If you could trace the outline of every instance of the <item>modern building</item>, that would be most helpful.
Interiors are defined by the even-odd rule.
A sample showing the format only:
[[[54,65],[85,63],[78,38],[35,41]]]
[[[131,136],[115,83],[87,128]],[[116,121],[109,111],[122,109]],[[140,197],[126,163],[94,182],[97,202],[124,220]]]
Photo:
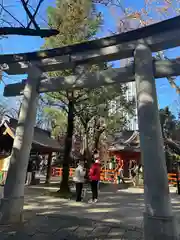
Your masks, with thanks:
[[[126,129],[129,130],[134,130],[132,131],[138,130],[138,121],[137,114],[137,110],[135,107],[135,116],[130,115],[126,113],[123,114],[125,115],[127,122]],[[126,93],[126,100],[128,101],[132,101],[134,99],[136,102],[136,87],[135,82],[130,82],[126,84],[126,85],[128,89]],[[118,98],[117,98],[110,101],[109,114],[112,115],[119,111],[121,112],[122,110],[120,107],[119,109]],[[131,60],[132,59],[126,59],[121,61],[121,67],[127,66]]]
[[[125,18],[123,23],[120,27],[120,31],[123,32],[129,31],[141,27],[141,23],[139,19],[133,18]],[[135,110],[135,116],[133,117],[129,115],[126,115],[127,121],[128,122],[127,125],[128,130],[138,130],[138,122],[137,111],[137,107]],[[128,88],[126,95],[127,100],[132,100],[133,98],[136,102],[136,87],[135,82],[130,82],[126,84]],[[133,60],[133,58],[127,58],[129,59],[124,59],[120,61],[120,66],[123,67],[124,67],[130,64]]]
[[[128,121],[127,126],[128,130],[138,130],[138,123],[137,112],[137,108],[135,108],[135,116],[131,117],[133,116],[127,114],[127,123]],[[135,99],[136,102],[136,87],[135,82],[129,82],[128,84],[127,82],[128,91],[127,89],[126,95],[126,99],[130,101],[131,100]]]

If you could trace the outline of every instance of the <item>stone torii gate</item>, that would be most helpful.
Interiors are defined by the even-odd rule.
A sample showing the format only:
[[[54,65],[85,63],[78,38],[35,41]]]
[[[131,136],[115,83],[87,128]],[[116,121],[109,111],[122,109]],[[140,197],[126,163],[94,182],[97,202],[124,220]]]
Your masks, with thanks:
[[[156,92],[155,83],[155,78],[174,76],[180,75],[180,63],[176,60],[154,61],[152,57],[152,52],[178,46],[179,42],[180,29],[179,18],[175,18],[170,20],[147,27],[116,36],[120,41],[110,41],[113,39],[108,38],[63,48],[36,53],[0,56],[0,64],[6,63],[3,67],[4,71],[9,74],[28,74],[27,81],[6,86],[4,92],[4,96],[15,96],[23,94],[23,98],[11,156],[11,161],[7,179],[4,189],[4,197],[1,201],[0,209],[1,215],[1,223],[14,222],[20,221],[22,217],[24,200],[24,184],[35,123],[38,94],[42,92],[57,91],[69,89],[90,88],[95,88],[104,85],[123,83],[136,80],[138,111],[138,116],[140,135],[141,150],[144,163],[144,187],[145,201],[144,224],[144,236],[146,240],[159,239],[178,239],[175,219],[172,213],[172,209],[168,185],[167,173],[163,145],[163,140],[160,125]],[[53,78],[49,78],[44,75],[44,72],[67,69],[81,64],[94,63],[101,61],[116,60],[130,57],[134,56],[134,63],[129,67],[117,69],[109,69],[101,72],[84,74],[80,76],[74,76]],[[173,28],[172,21],[176,24],[176,29]],[[137,33],[141,35],[138,40]],[[148,35],[147,29],[151,29]],[[128,36],[133,37],[128,40]]]

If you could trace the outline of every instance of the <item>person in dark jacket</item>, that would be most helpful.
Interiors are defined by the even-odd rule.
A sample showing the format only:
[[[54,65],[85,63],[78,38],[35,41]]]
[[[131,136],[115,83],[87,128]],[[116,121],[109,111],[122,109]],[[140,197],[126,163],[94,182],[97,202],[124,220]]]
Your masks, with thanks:
[[[98,200],[98,184],[100,180],[100,161],[97,159],[92,165],[89,172],[89,179],[91,184],[92,198],[89,202],[90,203],[94,203],[92,202],[96,203]]]

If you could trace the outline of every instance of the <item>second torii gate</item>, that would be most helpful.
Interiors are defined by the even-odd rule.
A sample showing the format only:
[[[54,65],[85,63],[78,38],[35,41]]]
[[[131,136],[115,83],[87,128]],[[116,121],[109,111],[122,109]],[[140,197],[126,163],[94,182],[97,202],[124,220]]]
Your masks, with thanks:
[[[7,86],[4,93],[7,96],[13,96],[23,94],[23,98],[11,157],[11,162],[6,183],[4,190],[4,197],[1,202],[0,208],[1,216],[1,222],[17,222],[21,220],[23,210],[24,196],[24,183],[35,123],[38,94],[41,92],[66,90],[67,89],[77,89],[85,87],[93,88],[108,84],[121,83],[135,80],[136,82],[138,109],[141,151],[144,163],[144,182],[145,202],[144,225],[144,235],[146,240],[155,239],[177,239],[177,232],[175,220],[172,213],[172,209],[169,192],[166,166],[163,145],[163,140],[160,125],[156,92],[154,77],[176,76],[180,74],[180,65],[177,60],[169,61],[153,61],[151,50],[156,49],[155,39],[158,40],[157,44],[159,50],[165,49],[164,45],[160,48],[160,40],[165,41],[163,36],[155,35],[153,45],[153,47],[147,39],[140,40],[129,44],[133,51],[125,56],[130,57],[134,54],[134,62],[132,66],[125,68],[107,70],[102,72],[87,74],[79,77],[75,76],[47,79],[42,72],[56,70],[61,65],[67,68],[66,56],[63,56],[63,61],[58,59],[58,62],[52,59],[50,63],[44,59],[40,62],[8,64],[8,67],[4,66],[4,70],[9,74],[28,73],[28,78],[26,83],[14,84]],[[173,46],[178,45],[177,40],[171,32],[166,33],[169,39],[170,33],[173,38]],[[171,47],[170,39],[165,48]],[[107,59],[111,53],[106,51]],[[122,45],[120,49],[123,49],[123,43]]]

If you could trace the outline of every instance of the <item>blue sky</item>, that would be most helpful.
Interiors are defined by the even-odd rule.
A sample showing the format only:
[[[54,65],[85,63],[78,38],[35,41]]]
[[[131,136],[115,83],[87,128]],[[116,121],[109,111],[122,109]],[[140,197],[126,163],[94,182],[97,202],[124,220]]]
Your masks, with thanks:
[[[0,49],[1,53],[14,53],[27,52],[39,50],[43,43],[43,39],[36,37],[9,36],[9,38],[1,41]],[[172,89],[166,79],[157,79],[156,82],[158,98],[159,103],[160,107],[170,106],[171,110],[176,114],[177,110],[177,102],[180,104],[179,98],[174,89]],[[100,37],[104,37],[111,34],[117,30],[117,24],[119,16],[123,14],[121,9],[116,7],[112,8],[102,7],[101,5],[97,5],[98,10],[102,12],[104,17],[104,23],[102,28],[99,32],[97,36]],[[122,0],[122,5],[126,7],[130,7],[138,10],[143,7],[144,0],[140,0],[136,1],[132,0],[124,0],[124,4]],[[180,47],[175,49],[171,49],[166,52],[168,57],[172,58],[180,56]],[[22,79],[22,76],[9,76],[4,79],[6,83],[17,82]],[[18,6],[18,8],[13,8],[10,10],[15,12],[18,19],[22,19],[23,14],[23,10]],[[45,11],[47,4],[45,4],[41,10],[41,16],[45,17]],[[0,85],[0,95],[2,99],[3,90],[4,86],[2,82]],[[153,18],[157,18],[157,14],[154,12],[152,12],[151,15]],[[13,104],[14,100],[12,97],[8,104]],[[172,17],[174,14],[173,10],[168,17]],[[180,78],[176,81],[180,86]],[[40,19],[40,20],[43,25],[42,19]],[[47,3],[50,1],[46,0]]]

